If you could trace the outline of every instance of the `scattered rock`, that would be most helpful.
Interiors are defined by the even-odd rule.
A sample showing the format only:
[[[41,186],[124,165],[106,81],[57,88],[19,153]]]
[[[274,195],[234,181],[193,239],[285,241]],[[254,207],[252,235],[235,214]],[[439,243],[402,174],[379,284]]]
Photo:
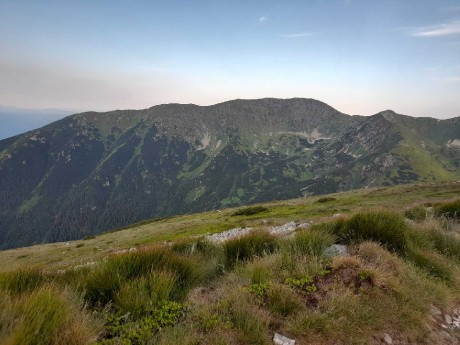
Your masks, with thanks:
[[[347,247],[346,245],[334,244],[325,249],[323,253],[323,256],[331,258],[333,257],[340,256],[345,256],[348,254]]]
[[[271,227],[267,230],[272,234],[277,235],[286,234],[295,231],[295,230],[297,226],[295,222],[289,222],[285,224],[284,225]]]
[[[279,345],[295,345],[296,340],[290,339],[278,333],[275,333],[274,336],[273,340],[274,344]]]
[[[449,325],[453,323],[452,317],[448,314],[445,314],[444,317],[444,319],[446,323],[447,324]]]
[[[214,243],[221,243],[234,238],[246,235],[253,230],[253,228],[247,227],[241,228],[243,227],[237,227],[239,228],[234,228],[230,230],[206,236],[206,239]],[[295,231],[298,227],[306,228],[311,225],[307,223],[300,224],[299,226],[293,221],[279,226],[274,226],[267,228],[268,232],[274,235],[287,235]]]
[[[393,344],[393,342],[392,338],[389,334],[385,333],[384,332],[384,336],[383,339],[385,343],[389,345]]]
[[[432,305],[431,304],[430,311],[431,315],[435,316],[442,315],[442,313],[436,306]]]
[[[310,227],[312,225],[309,223],[301,223],[297,225],[297,228],[300,229],[306,229]]]
[[[234,228],[230,230],[206,236],[207,240],[214,243],[220,243],[224,242],[233,238],[239,237],[247,234],[253,229],[251,228],[244,228],[238,227],[240,228]]]
[[[338,213],[337,213],[332,216],[335,218],[337,218],[342,216],[342,214]]]

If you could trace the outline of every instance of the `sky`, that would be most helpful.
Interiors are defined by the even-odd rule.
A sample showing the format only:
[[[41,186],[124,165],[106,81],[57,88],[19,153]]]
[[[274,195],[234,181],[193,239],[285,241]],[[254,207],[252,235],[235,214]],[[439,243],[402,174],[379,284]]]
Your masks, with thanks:
[[[407,115],[445,118],[460,116],[460,0],[306,0],[298,1],[252,0],[166,1],[142,0],[0,0],[0,136],[12,135],[17,129],[9,129],[17,121],[25,124],[32,121],[34,126],[71,113],[92,110],[141,109],[164,103],[189,103],[208,105],[236,98],[301,97],[318,99],[345,113],[369,115],[388,109]]]

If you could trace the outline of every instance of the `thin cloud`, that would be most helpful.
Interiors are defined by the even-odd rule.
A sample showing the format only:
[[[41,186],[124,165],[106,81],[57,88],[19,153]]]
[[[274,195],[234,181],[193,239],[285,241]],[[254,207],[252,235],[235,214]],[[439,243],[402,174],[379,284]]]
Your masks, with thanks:
[[[411,33],[412,36],[421,37],[439,37],[455,35],[460,35],[460,22],[450,22],[452,23],[447,23],[434,26],[426,27],[417,29]]]
[[[260,23],[266,22],[268,19],[267,17],[263,16],[259,18],[258,21]]]
[[[312,36],[313,34],[309,32],[301,32],[299,33],[284,34],[280,36],[282,37],[285,38],[300,38]]]

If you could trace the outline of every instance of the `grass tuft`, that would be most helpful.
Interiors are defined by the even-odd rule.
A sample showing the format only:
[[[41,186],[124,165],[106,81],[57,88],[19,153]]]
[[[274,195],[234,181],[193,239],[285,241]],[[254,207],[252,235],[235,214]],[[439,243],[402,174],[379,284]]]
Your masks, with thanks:
[[[426,220],[427,216],[427,210],[425,207],[421,206],[418,206],[407,209],[404,213],[405,217],[411,220],[419,222]]]
[[[304,230],[296,232],[294,238],[286,241],[287,247],[291,255],[300,255],[321,256],[325,248],[335,243],[335,236],[329,232],[316,228],[312,229]]]
[[[136,252],[112,256],[102,265],[90,274],[86,282],[85,289],[85,300],[93,306],[99,305],[102,306],[114,300],[115,296],[122,284],[128,281],[149,275],[156,270],[167,270],[176,275],[176,281],[173,291],[174,298],[179,299],[184,298],[187,292],[197,281],[200,275],[200,271],[199,264],[192,259],[183,257],[167,249],[161,248],[155,248],[151,249],[146,249]]]
[[[381,243],[391,250],[404,253],[406,249],[406,235],[408,228],[403,218],[400,214],[393,212],[376,210],[378,211],[369,211],[356,214],[347,220],[338,220],[332,230],[338,237],[342,241],[346,243],[351,243],[355,242],[360,243],[366,241],[375,241]]]
[[[225,260],[225,265],[227,268],[231,268],[238,262],[242,262],[250,260],[256,257],[272,254],[277,250],[279,246],[276,238],[267,232],[261,231],[254,231],[246,235],[223,243]]]
[[[449,219],[460,220],[460,199],[454,201],[446,203],[440,205],[435,208],[435,214],[438,216],[442,216]]]
[[[167,271],[153,271],[150,275],[144,276],[134,280],[125,282],[120,288],[116,295],[115,301],[115,305],[121,313],[130,313],[131,316],[136,319],[145,314],[151,309],[170,299],[172,295],[176,281],[176,277],[174,273]]]
[[[39,345],[43,344],[58,345],[62,344],[77,345],[82,345],[91,342],[95,337],[100,326],[99,322],[90,317],[81,304],[81,301],[66,290],[60,290],[54,286],[48,284],[19,299],[9,299],[7,308],[11,313],[6,320],[2,317],[0,320],[0,338],[4,340],[7,345]],[[7,327],[5,327],[4,322],[8,322]]]
[[[36,268],[24,268],[8,273],[3,273],[0,277],[0,286],[13,293],[18,294],[25,292],[29,292],[34,290],[42,286],[46,282],[46,277],[40,269]]]

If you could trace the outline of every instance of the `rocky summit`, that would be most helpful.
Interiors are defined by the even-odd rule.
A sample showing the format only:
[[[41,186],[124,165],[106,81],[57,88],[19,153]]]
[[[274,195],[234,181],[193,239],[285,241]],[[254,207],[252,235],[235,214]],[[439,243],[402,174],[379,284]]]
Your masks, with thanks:
[[[146,219],[216,209],[231,206],[341,191],[363,187],[385,186],[413,182],[451,181],[460,179],[460,117],[444,120],[408,117],[389,110],[370,116],[352,116],[341,113],[324,103],[311,99],[261,99],[257,100],[235,100],[211,106],[171,104],[157,106],[143,110],[120,110],[102,113],[90,112],[72,115],[42,128],[0,141],[0,249],[39,243],[78,239]]]

